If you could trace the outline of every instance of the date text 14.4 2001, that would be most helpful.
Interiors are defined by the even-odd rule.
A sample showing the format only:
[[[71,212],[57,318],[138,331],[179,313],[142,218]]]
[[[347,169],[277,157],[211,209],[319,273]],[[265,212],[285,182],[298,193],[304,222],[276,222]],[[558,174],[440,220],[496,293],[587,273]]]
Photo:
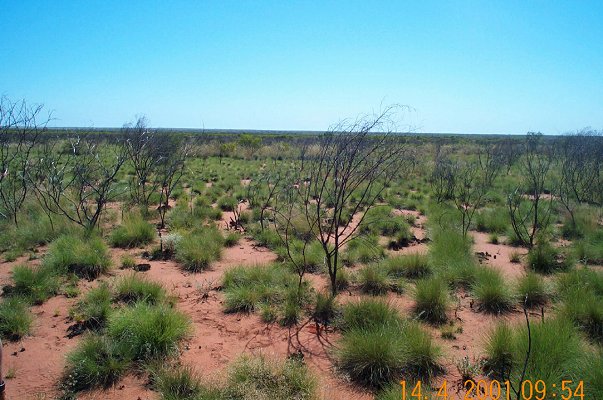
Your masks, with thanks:
[[[509,381],[505,381],[501,382],[496,380],[489,381],[483,380],[474,381],[469,379],[464,385],[466,390],[463,400],[513,400],[517,399],[517,392],[520,400],[541,400],[548,399],[573,400],[591,400],[584,397],[584,385],[583,381],[562,380],[560,383],[547,383],[542,380],[538,380],[534,381],[528,380],[523,381],[519,387],[513,387]],[[402,400],[438,400],[449,399],[447,381],[443,382],[440,387],[435,389],[433,393],[429,393],[423,389],[420,381],[410,383],[403,380],[400,382],[402,391]]]

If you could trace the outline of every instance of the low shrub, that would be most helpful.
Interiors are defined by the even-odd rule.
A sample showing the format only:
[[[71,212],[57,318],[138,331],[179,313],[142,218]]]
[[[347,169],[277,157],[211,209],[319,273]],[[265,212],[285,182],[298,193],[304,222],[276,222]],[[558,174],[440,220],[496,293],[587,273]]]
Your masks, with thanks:
[[[417,281],[414,296],[415,303],[414,308],[414,312],[418,318],[429,322],[438,324],[446,321],[447,317],[446,312],[448,308],[449,298],[448,289],[444,281],[436,277]]]
[[[13,341],[17,340],[27,335],[30,331],[33,318],[28,308],[28,300],[15,296],[3,300],[0,304],[0,337]]]
[[[120,349],[116,347],[116,343],[106,337],[95,335],[87,335],[74,350],[67,355],[67,360],[65,370],[63,374],[61,386],[68,393],[74,393],[99,387],[102,388],[107,388],[115,384],[123,375],[130,364],[130,360],[122,355]]]
[[[316,390],[317,386],[316,381],[302,362],[291,359],[284,361],[273,361],[261,356],[242,356],[229,367],[226,385],[221,391],[221,399],[261,399],[284,400],[293,399],[308,400],[317,398]]]
[[[130,304],[133,304],[139,302],[145,302],[151,304],[157,304],[163,301],[166,296],[165,291],[161,285],[151,281],[144,277],[137,274],[131,274],[122,278],[116,283],[114,296],[115,300]]]
[[[220,232],[214,227],[204,227],[206,228],[196,230],[189,234],[183,235],[182,239],[176,244],[176,260],[182,264],[183,269],[190,272],[199,272],[205,270],[210,266],[211,262],[218,260],[221,256],[224,240]]]
[[[9,294],[21,296],[33,304],[41,304],[49,298],[58,293],[60,285],[58,277],[51,272],[48,268],[21,266],[17,266],[12,270],[12,275],[14,286]]]
[[[110,338],[119,343],[128,357],[134,360],[144,360],[155,359],[176,354],[179,341],[183,339],[190,333],[191,327],[188,317],[184,314],[165,305],[157,305],[153,306],[143,302],[139,302],[132,306],[118,310],[110,315],[107,326],[107,333]]]
[[[330,294],[323,293],[321,292],[317,292],[315,297],[314,308],[312,312],[312,316],[314,320],[318,323],[323,324],[329,324],[336,318],[339,313],[339,307],[335,297]]]
[[[480,309],[488,313],[498,314],[510,311],[513,307],[513,297],[504,279],[499,271],[487,267],[480,270],[473,288],[473,293],[477,300]]]
[[[85,295],[70,311],[71,318],[78,322],[84,327],[88,329],[97,330],[104,327],[109,316],[112,310],[111,302],[112,298],[112,294],[108,285],[104,282],[96,288],[90,289]]]
[[[426,277],[432,274],[432,268],[429,263],[429,260],[427,256],[419,253],[411,253],[411,254],[394,257],[386,259],[383,263],[388,274],[389,275],[395,277],[403,277],[411,279],[417,279]]]
[[[219,199],[217,204],[218,208],[222,210],[223,211],[232,211],[236,208],[238,203],[236,199],[233,197],[228,196],[224,196]]]
[[[361,269],[358,274],[358,282],[362,292],[374,295],[384,295],[391,287],[390,281],[384,269],[377,265],[370,265],[372,266],[367,266]]]
[[[133,213],[125,216],[122,222],[122,224],[113,230],[110,236],[110,244],[115,247],[128,248],[137,247],[151,243],[155,239],[156,233],[155,227],[149,223],[138,213]]]
[[[100,275],[107,272],[111,265],[111,259],[107,247],[100,237],[95,236],[87,237],[80,237],[69,235],[63,236],[52,242],[46,255],[43,260],[43,266],[48,268],[59,274],[64,275],[73,273],[80,277],[94,279]]]
[[[539,243],[528,252],[528,267],[533,271],[545,274],[549,274],[561,270],[565,270],[569,268],[568,261],[560,260],[560,255],[558,251],[548,243]]]
[[[533,307],[545,304],[548,300],[549,294],[541,277],[534,273],[528,272],[527,274],[520,278],[517,284],[517,296],[520,302],[528,307]]]

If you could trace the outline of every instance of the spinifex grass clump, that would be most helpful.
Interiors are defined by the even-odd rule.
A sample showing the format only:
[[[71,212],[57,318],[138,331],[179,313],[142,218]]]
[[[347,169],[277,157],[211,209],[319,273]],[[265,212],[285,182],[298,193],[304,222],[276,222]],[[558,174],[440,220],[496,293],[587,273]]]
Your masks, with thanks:
[[[348,265],[365,264],[381,260],[385,256],[385,252],[382,246],[379,244],[377,236],[360,236],[348,242],[348,244],[342,256],[344,263]]]
[[[28,308],[28,300],[18,297],[10,297],[0,302],[0,336],[5,339],[12,340],[17,340],[29,334],[33,318]]]
[[[17,266],[13,269],[12,276],[14,284],[9,294],[21,296],[33,304],[41,304],[46,300],[54,295],[58,292],[60,286],[60,282],[57,276],[53,274],[50,269],[42,267]]]
[[[142,246],[152,242],[156,235],[155,227],[148,222],[138,213],[133,213],[125,216],[121,225],[113,230],[110,237],[110,243],[115,247],[130,248]]]
[[[137,303],[133,306],[121,309],[111,314],[108,321],[107,328],[108,337],[119,344],[128,358],[142,361],[174,355],[177,351],[178,342],[186,337],[191,331],[190,321],[186,315],[166,305],[157,305],[153,306],[146,303]]]
[[[68,235],[59,238],[51,243],[48,252],[43,261],[43,266],[52,270],[58,274],[65,275],[73,273],[80,277],[94,279],[100,275],[107,272],[111,265],[111,259],[107,247],[100,237],[95,236],[83,237]]]
[[[385,269],[378,265],[371,265],[363,268],[358,272],[358,282],[362,291],[362,292],[374,295],[382,295],[388,292],[391,287],[391,281],[386,272]]]
[[[429,262],[428,256],[418,253],[411,253],[411,254],[388,258],[382,262],[389,275],[395,277],[403,277],[411,279],[417,279],[426,277],[432,274],[432,268]]]
[[[165,291],[161,285],[136,274],[131,274],[120,279],[116,284],[114,296],[116,300],[131,304],[141,301],[151,304],[157,304],[163,301],[166,297]]]
[[[304,281],[299,289],[298,284],[298,277],[283,266],[274,265],[270,266],[242,267],[232,268],[224,274],[223,285],[225,292],[225,312],[252,312],[260,307],[267,318],[270,314],[274,317],[279,316],[282,324],[289,325],[296,322],[304,306],[310,302],[308,283]]]
[[[433,323],[441,323],[445,322],[447,318],[446,313],[448,307],[449,301],[448,287],[444,281],[437,277],[417,281],[414,296],[415,304],[414,311],[418,318]]]
[[[164,367],[151,371],[151,376],[154,389],[160,393],[163,400],[189,400],[206,399],[208,393],[201,383],[201,379],[194,369],[188,366],[180,365],[170,366]],[[219,393],[215,393],[216,397],[209,397],[209,399],[219,399]]]
[[[571,272],[559,278],[558,289],[561,300],[561,304],[560,313],[571,321],[592,339],[600,343],[603,342],[603,273],[593,271],[586,269],[579,269]]]
[[[528,272],[526,275],[520,278],[517,284],[517,297],[520,302],[528,307],[533,307],[545,304],[549,298],[549,293],[541,277],[533,272]]]
[[[95,288],[90,289],[85,295],[71,310],[70,314],[72,318],[86,328],[96,330],[104,327],[112,309],[112,294],[108,285],[103,282],[102,284]]]
[[[538,243],[534,248],[532,248],[528,254],[528,265],[530,269],[538,273],[547,274],[562,270],[567,270],[571,265],[571,260],[567,259],[561,259],[561,256],[558,250],[553,247],[547,242]]]
[[[584,362],[589,351],[580,340],[580,335],[568,320],[557,318],[538,322],[534,321],[530,323],[531,337],[531,347],[524,380],[532,381],[543,380],[549,389],[563,380],[574,380],[569,385],[574,390],[579,380],[584,379],[587,366]],[[487,339],[485,348],[486,352],[486,371],[495,377],[505,378],[509,376],[511,381],[518,382],[522,372],[529,345],[527,325],[523,324],[519,329],[502,326],[498,326]],[[588,386],[589,382],[584,382],[584,388]]]
[[[176,245],[176,259],[186,271],[195,272],[199,272],[205,270],[210,266],[211,262],[218,260],[221,256],[222,249],[224,244],[224,239],[218,229],[214,227],[204,227],[196,229],[190,233],[184,234],[182,238]]]
[[[317,292],[315,297],[314,308],[312,312],[312,317],[317,323],[324,324],[328,324],[332,322],[339,314],[339,306],[337,302],[335,297],[330,294],[323,293]]]
[[[96,387],[107,388],[115,384],[121,377],[125,373],[131,362],[129,358],[125,357],[117,342],[115,342],[106,337],[91,334],[84,337],[81,343],[72,352],[68,354],[66,365],[62,380],[62,387],[65,392],[70,393],[74,393]]]
[[[499,314],[511,310],[513,306],[513,297],[503,277],[499,271],[489,268],[482,268],[479,272],[473,288],[473,292],[478,302],[480,310],[490,313]]]
[[[428,378],[435,374],[439,369],[437,362],[439,351],[432,343],[430,336],[415,322],[402,320],[394,309],[390,308],[387,304],[373,301],[366,303],[362,301],[356,304],[345,306],[342,325],[344,329],[342,338],[336,350],[337,366],[343,371],[349,375],[352,380],[366,386],[374,388],[381,388],[400,378],[404,374]],[[365,315],[357,315],[356,311],[366,311]]]

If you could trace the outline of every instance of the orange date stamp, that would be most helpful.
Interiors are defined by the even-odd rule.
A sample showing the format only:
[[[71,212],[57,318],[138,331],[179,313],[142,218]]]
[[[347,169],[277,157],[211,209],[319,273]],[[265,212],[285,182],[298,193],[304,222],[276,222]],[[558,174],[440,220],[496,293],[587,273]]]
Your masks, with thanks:
[[[503,381],[493,380],[467,380],[464,384],[465,393],[462,400],[542,400],[550,398],[564,400],[591,400],[584,396],[584,381],[563,380],[557,383],[548,383],[542,380],[525,380],[517,387],[507,380]],[[444,380],[441,385],[429,391],[422,385],[421,381],[409,382],[401,380],[402,400],[440,400],[449,399],[448,382]]]

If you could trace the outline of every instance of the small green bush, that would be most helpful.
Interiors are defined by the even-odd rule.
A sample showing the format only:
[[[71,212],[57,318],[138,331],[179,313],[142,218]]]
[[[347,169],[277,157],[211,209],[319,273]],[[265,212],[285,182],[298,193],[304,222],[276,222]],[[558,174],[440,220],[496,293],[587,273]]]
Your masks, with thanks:
[[[14,287],[11,292],[11,294],[19,295],[27,299],[34,304],[41,304],[49,298],[58,293],[60,283],[57,277],[49,269],[40,267],[17,266],[13,269],[12,276],[14,283]]]
[[[315,378],[310,374],[307,368],[302,362],[290,359],[283,362],[271,361],[263,357],[242,356],[230,366],[228,373],[226,387],[221,390],[221,399],[240,399],[244,400],[259,399],[284,400],[294,399],[303,400],[317,399],[316,389],[317,387]]]
[[[528,267],[533,271],[545,274],[549,274],[561,270],[566,270],[569,266],[567,261],[559,261],[558,258],[560,257],[559,252],[548,243],[540,243],[530,250],[528,254]]]
[[[587,334],[593,340],[603,343],[603,297],[597,296],[593,290],[590,290],[586,287],[581,287],[575,286],[570,289],[565,291],[563,298],[560,314],[564,316],[575,324],[579,328]]]
[[[151,243],[155,238],[156,234],[155,227],[149,223],[148,223],[139,213],[125,215],[121,225],[113,230],[110,236],[110,244],[115,247],[128,248],[137,247]]]
[[[132,304],[142,301],[151,304],[157,304],[163,301],[166,297],[165,291],[161,285],[151,281],[144,277],[137,274],[131,274],[121,278],[116,284],[114,297],[117,301]]]
[[[124,269],[132,269],[136,266],[136,262],[134,258],[127,254],[121,257],[121,268]]]
[[[362,292],[374,295],[384,295],[391,287],[390,281],[384,269],[377,265],[370,265],[372,266],[367,266],[361,269],[358,274],[358,282],[362,291]]]
[[[107,326],[107,332],[109,337],[120,344],[129,358],[136,360],[144,360],[155,359],[176,354],[179,341],[183,339],[190,333],[191,327],[190,322],[187,316],[165,305],[157,305],[153,306],[146,303],[138,303],[133,306],[124,308],[111,314]]]
[[[364,299],[357,302],[348,303],[343,306],[341,320],[338,325],[345,331],[356,329],[370,329],[374,327],[393,324],[398,325],[401,321],[399,314],[396,309],[389,304],[381,300],[375,299]]]
[[[205,390],[201,383],[200,378],[196,372],[189,366],[178,365],[174,366],[164,367],[152,372],[152,379],[154,388],[160,393],[163,400],[195,400],[206,399],[202,396]]]
[[[102,284],[95,288],[90,289],[80,301],[74,306],[70,312],[72,318],[78,322],[82,323],[86,328],[93,329],[99,329],[105,326],[105,324],[112,310],[111,304],[112,296],[111,290],[107,284],[103,282]]]
[[[349,241],[344,253],[341,255],[345,264],[350,265],[355,265],[359,263],[365,264],[378,261],[385,257],[385,252],[383,247],[379,245],[377,236],[362,236]]]
[[[520,278],[517,284],[517,296],[520,302],[528,307],[533,307],[545,304],[548,300],[549,294],[540,276],[529,271],[526,275]]]
[[[11,297],[4,300],[0,303],[0,335],[2,338],[14,341],[26,336],[30,331],[33,318],[28,308],[28,304],[27,300],[19,297]]]
[[[317,322],[323,324],[328,324],[332,322],[337,316],[339,312],[339,307],[335,297],[330,294],[326,294],[321,292],[317,292],[315,297],[314,308],[312,314],[313,319]]]
[[[99,387],[102,388],[107,388],[115,384],[123,375],[130,364],[130,360],[122,355],[115,342],[105,337],[94,335],[88,335],[82,341],[72,352],[68,354],[66,366],[62,379],[62,387],[68,393],[74,393]]]
[[[411,279],[417,279],[426,277],[432,274],[432,267],[430,266],[428,257],[425,255],[417,253],[411,253],[411,254],[388,258],[383,262],[387,271],[388,275],[395,277],[403,277]]]
[[[509,311],[513,308],[513,298],[510,290],[500,272],[497,270],[489,268],[484,268],[479,271],[475,284],[473,288],[473,292],[478,302],[480,309],[488,313],[498,314]]]
[[[228,196],[224,196],[219,199],[217,204],[218,208],[222,210],[223,211],[233,211],[237,206],[237,201],[235,198]]]
[[[80,277],[94,279],[100,275],[107,272],[111,265],[111,259],[107,247],[100,237],[95,236],[87,237],[78,237],[69,235],[63,236],[52,242],[43,261],[43,266],[48,268],[59,274],[64,275],[73,273]]]
[[[446,313],[449,301],[448,289],[444,281],[436,277],[417,281],[414,296],[415,303],[414,307],[414,311],[418,318],[433,323],[441,323],[445,322],[447,318]]]
[[[234,247],[240,241],[241,237],[240,233],[234,232],[229,232],[224,239],[224,245],[227,247]]]
[[[183,235],[182,239],[176,244],[176,260],[182,264],[183,269],[190,272],[199,272],[205,270],[210,266],[211,262],[218,260],[221,256],[222,248],[224,244],[224,239],[220,232],[214,227],[205,227],[205,228],[197,230],[189,234]]]

